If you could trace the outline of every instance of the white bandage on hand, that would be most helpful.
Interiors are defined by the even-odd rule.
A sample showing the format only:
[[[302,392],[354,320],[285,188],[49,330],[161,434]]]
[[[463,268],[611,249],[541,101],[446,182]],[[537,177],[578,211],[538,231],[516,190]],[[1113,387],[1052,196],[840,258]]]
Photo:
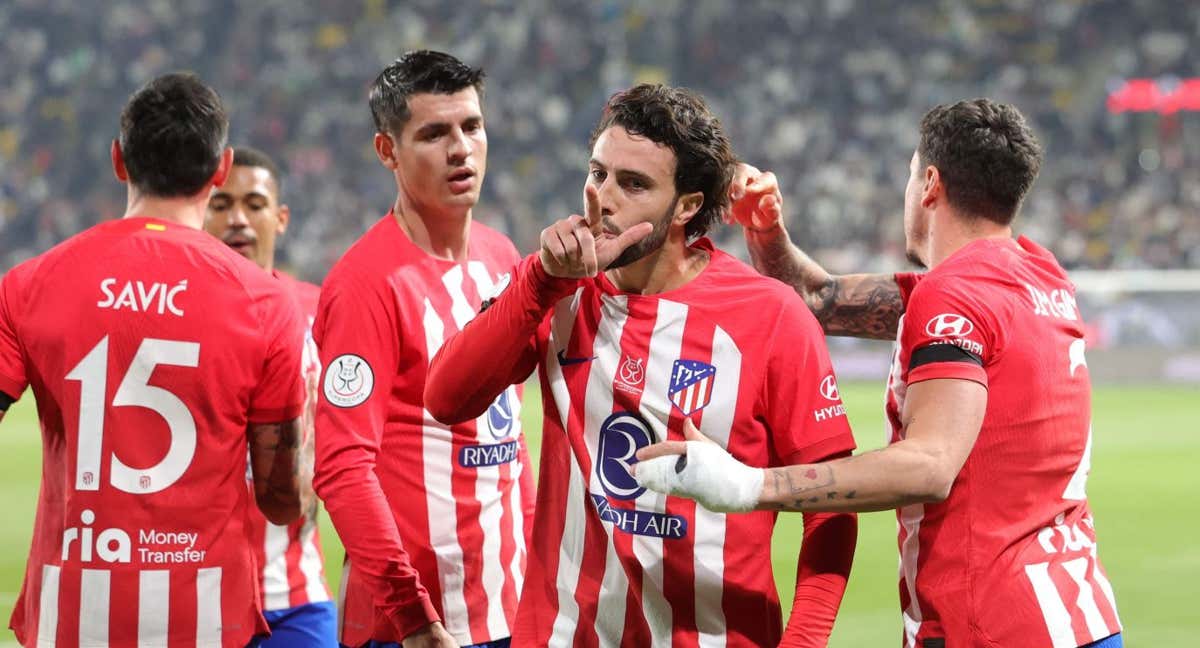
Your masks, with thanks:
[[[661,493],[691,498],[713,512],[741,512],[753,510],[758,504],[764,481],[764,470],[747,466],[739,461],[717,444],[700,441],[686,441],[686,462],[682,469],[677,471],[678,464],[685,459],[683,455],[670,455],[637,462],[634,476],[640,486]]]

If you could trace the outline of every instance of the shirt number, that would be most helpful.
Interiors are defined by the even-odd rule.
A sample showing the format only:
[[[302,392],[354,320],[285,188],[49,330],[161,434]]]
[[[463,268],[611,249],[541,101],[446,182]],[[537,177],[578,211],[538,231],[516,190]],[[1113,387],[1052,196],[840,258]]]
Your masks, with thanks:
[[[147,383],[157,365],[198,367],[200,343],[147,338],[142,341],[111,402],[112,407],[137,406],[152,410],[166,421],[170,435],[170,444],[165,456],[156,464],[148,468],[130,468],[113,453],[110,462],[109,483],[119,490],[134,494],[146,494],[158,492],[174,484],[185,472],[195,455],[196,443],[196,428],[194,419],[184,402],[167,389]],[[79,381],[81,385],[75,489],[81,491],[99,491],[108,371],[108,336],[105,336],[66,376],[66,380]]]

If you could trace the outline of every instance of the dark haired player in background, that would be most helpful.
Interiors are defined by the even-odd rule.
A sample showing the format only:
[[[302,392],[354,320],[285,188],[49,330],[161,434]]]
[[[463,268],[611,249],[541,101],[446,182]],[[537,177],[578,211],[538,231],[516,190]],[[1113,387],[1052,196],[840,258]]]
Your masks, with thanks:
[[[636,450],[659,440],[680,438],[688,419],[752,466],[777,466],[847,455],[854,447],[820,328],[796,293],[716,249],[703,237],[725,208],[736,161],[719,121],[700,97],[685,89],[642,84],[612,97],[594,133],[585,193],[586,215],[562,219],[542,232],[542,250],[523,262],[511,287],[492,306],[448,342],[433,362],[425,392],[427,408],[442,421],[458,421],[477,416],[497,394],[540,368],[545,417],[537,518],[527,582],[521,600],[513,644],[524,646],[774,646],[781,640],[781,612],[769,555],[775,512],[728,516],[641,489],[627,470]],[[789,646],[825,646],[842,597],[855,545],[856,519],[848,514],[807,514],[793,614],[782,639]]]
[[[243,646],[266,631],[245,520],[250,500],[246,486],[247,442],[257,504],[272,523],[288,524],[301,514],[297,472],[303,398],[301,379],[302,324],[284,286],[201,230],[211,189],[225,182],[233,153],[225,147],[228,120],[217,94],[192,75],[170,74],[151,81],[131,97],[121,115],[120,139],[111,146],[115,174],[128,188],[125,218],[99,224],[8,272],[0,283],[0,402],[5,410],[30,385],[36,398],[43,437],[43,474],[36,525],[24,583],[10,623],[22,645]]]
[[[258,561],[264,613],[273,635],[260,646],[285,648],[336,647],[336,612],[326,587],[316,519],[318,501],[312,490],[313,422],[321,366],[309,331],[304,339],[303,374],[306,394],[300,480],[303,517],[286,526],[271,524],[256,508],[248,508],[247,530]],[[292,295],[308,332],[315,317],[320,287],[298,280],[274,268],[276,237],[285,232],[291,215],[287,205],[281,202],[282,177],[276,163],[263,152],[247,147],[235,147],[232,166],[224,185],[215,189],[209,199],[205,229],[280,281]]]
[[[533,487],[519,417],[519,390],[511,387],[495,395],[477,418],[452,426],[440,424],[425,410],[422,396],[429,360],[447,337],[461,328],[506,282],[519,257],[510,240],[471,218],[486,170],[487,140],[481,105],[483,73],[442,52],[408,52],[377,76],[369,102],[376,125],[375,151],[398,185],[395,205],[334,266],[324,284],[314,332],[325,371],[317,410],[316,487],[346,548],[349,560],[342,595],[341,641],[348,645],[403,641],[405,646],[508,645],[526,563],[526,535],[533,504]]]
[[[773,175],[746,170],[734,214],[744,226],[751,253],[759,269],[795,287],[829,334],[879,338],[899,334],[885,402],[892,444],[883,449],[822,465],[800,465],[763,471],[747,468],[696,434],[686,443],[668,443],[644,452],[636,469],[638,482],[660,491],[690,496],[717,510],[871,511],[897,508],[905,647],[986,646],[1118,647],[1122,642],[1114,594],[1097,556],[1095,527],[1085,491],[1091,451],[1091,389],[1084,353],[1084,333],[1071,282],[1050,252],[1022,236],[1014,239],[1011,224],[1040,169],[1042,154],[1036,138],[1016,108],[979,98],[934,108],[923,118],[905,192],[904,223],[908,256],[931,271],[925,274],[831,276],[792,244],[781,224],[782,198]],[[687,452],[684,466],[671,455]]]

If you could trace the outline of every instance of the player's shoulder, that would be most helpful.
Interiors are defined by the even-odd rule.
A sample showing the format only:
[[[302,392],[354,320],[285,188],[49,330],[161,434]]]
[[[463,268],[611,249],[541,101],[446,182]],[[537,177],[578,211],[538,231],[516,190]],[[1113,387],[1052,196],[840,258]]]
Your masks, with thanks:
[[[402,232],[393,215],[389,212],[368,229],[352,244],[331,268],[322,284],[322,291],[339,291],[349,287],[355,287],[360,289],[386,285],[387,279],[393,272],[417,261],[419,256],[413,253],[417,249]]]
[[[809,308],[793,287],[777,279],[763,275],[741,259],[712,246],[702,238],[703,248],[711,251],[710,285],[705,287],[719,307],[731,315],[748,323],[757,328],[771,322],[806,331],[821,331],[820,326]]]
[[[478,243],[480,249],[488,253],[495,255],[512,257],[514,259],[519,259],[519,252],[509,237],[503,233],[477,220],[473,220],[471,224],[471,235],[473,243]]]

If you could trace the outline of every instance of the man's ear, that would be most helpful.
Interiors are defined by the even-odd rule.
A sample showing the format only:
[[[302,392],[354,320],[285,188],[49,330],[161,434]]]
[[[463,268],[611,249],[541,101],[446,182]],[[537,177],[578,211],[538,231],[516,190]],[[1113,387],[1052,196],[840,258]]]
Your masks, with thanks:
[[[129,182],[128,173],[123,158],[123,154],[120,147],[119,140],[113,139],[111,147],[111,156],[113,171],[115,176],[120,182],[125,183]]]
[[[944,188],[938,168],[933,165],[926,167],[925,180],[921,196],[921,205],[927,209],[932,207],[941,197],[944,192]]]
[[[231,170],[234,153],[232,148],[226,147],[221,156],[218,166],[211,179],[210,184],[215,188],[222,186],[226,181]]]
[[[283,204],[278,207],[277,214],[278,224],[276,234],[284,234],[290,221],[290,210],[287,204]]]
[[[704,202],[704,197],[702,192],[694,192],[687,194],[681,195],[676,202],[675,214],[672,219],[673,223],[680,226],[684,226],[693,219],[703,206]]]
[[[383,165],[387,168],[394,171],[397,165],[395,154],[395,150],[396,144],[390,135],[377,132],[374,137],[374,148],[378,158]]]

